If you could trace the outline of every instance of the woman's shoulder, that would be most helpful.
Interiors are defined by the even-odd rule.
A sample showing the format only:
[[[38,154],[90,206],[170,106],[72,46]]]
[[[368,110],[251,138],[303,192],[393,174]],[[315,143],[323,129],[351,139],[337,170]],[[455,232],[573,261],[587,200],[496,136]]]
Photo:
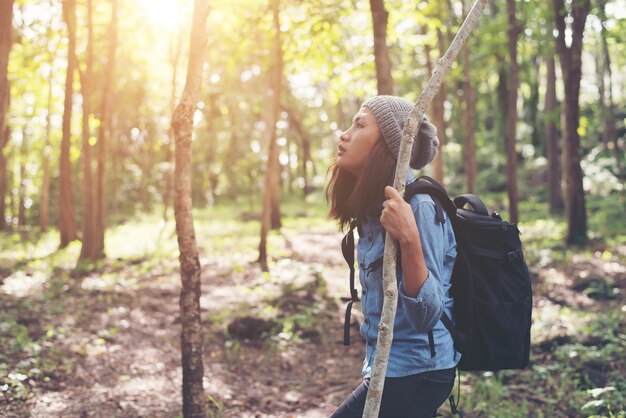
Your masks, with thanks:
[[[428,194],[416,194],[410,198],[410,203],[413,207],[414,206],[418,204],[427,203],[431,203],[434,207],[434,201],[432,197]]]
[[[438,218],[436,206],[434,199],[428,194],[416,194],[410,199],[410,203],[418,223],[423,224],[431,224],[435,225],[441,223],[437,221]],[[445,221],[448,217],[444,210],[443,215]],[[446,221],[446,227],[451,226]]]

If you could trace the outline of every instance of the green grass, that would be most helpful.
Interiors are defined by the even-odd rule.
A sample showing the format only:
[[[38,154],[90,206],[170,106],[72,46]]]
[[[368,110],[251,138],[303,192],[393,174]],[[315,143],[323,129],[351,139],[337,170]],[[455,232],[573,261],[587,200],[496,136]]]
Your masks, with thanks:
[[[57,250],[58,235],[54,230],[40,236],[35,232],[0,234],[0,273],[3,277],[5,294],[0,293],[0,301],[8,307],[0,312],[0,392],[5,400],[23,401],[29,396],[31,379],[44,383],[71,374],[73,362],[60,348],[60,342],[72,334],[71,330],[46,326],[52,318],[72,314],[62,301],[72,300],[80,304],[80,296],[105,305],[114,299],[117,291],[138,289],[145,277],[172,277],[178,268],[178,250],[173,219],[163,224],[160,209],[106,230],[107,260],[77,265],[81,243],[75,242],[63,250]],[[610,300],[593,312],[573,307],[558,307],[553,314],[535,317],[533,332],[534,347],[552,336],[558,323],[565,323],[570,340],[548,352],[534,351],[530,368],[523,371],[507,371],[490,374],[464,373],[462,383],[462,407],[468,416],[499,417],[603,416],[625,418],[626,390],[626,321],[623,307]],[[253,278],[266,284],[255,287],[253,299],[259,301],[254,314],[279,322],[280,330],[270,345],[298,341],[298,331],[315,326],[314,318],[324,312],[328,298],[337,298],[343,295],[327,295],[327,289],[316,289],[325,298],[291,311],[280,310],[278,297],[308,290],[298,287],[282,287],[276,283],[288,283],[304,275],[320,275],[313,266],[287,259],[282,232],[296,238],[299,231],[336,232],[336,223],[326,218],[327,207],[324,197],[318,192],[303,202],[299,196],[289,197],[282,202],[283,232],[271,231],[268,243],[273,272]],[[527,262],[533,270],[552,268],[564,271],[574,260],[600,260],[626,265],[626,255],[617,248],[626,244],[626,218],[621,196],[613,195],[606,198],[587,198],[590,244],[581,248],[567,248],[563,243],[566,226],[564,216],[550,216],[547,205],[529,200],[520,203],[520,226]],[[196,238],[202,263],[218,261],[228,267],[224,274],[244,273],[257,258],[260,224],[258,220],[241,220],[250,213],[247,202],[232,203],[196,209],[194,213]],[[223,327],[233,315],[251,311],[249,306],[233,307],[210,314],[210,322]],[[589,379],[589,364],[602,364],[606,385],[598,387]],[[88,343],[96,346],[114,335],[115,329],[99,331]],[[32,287],[22,289],[26,296],[6,295],[7,285],[28,285]],[[24,319],[36,317],[43,329],[39,336]],[[235,354],[245,355],[244,348],[229,340]],[[89,277],[78,291],[79,277]],[[498,202],[502,197],[488,197],[486,201]],[[85,348],[76,346],[75,353],[78,357]],[[535,290],[543,293],[544,287],[540,284]],[[221,406],[214,403],[214,409],[219,413]],[[599,291],[610,292],[614,288],[610,287]]]

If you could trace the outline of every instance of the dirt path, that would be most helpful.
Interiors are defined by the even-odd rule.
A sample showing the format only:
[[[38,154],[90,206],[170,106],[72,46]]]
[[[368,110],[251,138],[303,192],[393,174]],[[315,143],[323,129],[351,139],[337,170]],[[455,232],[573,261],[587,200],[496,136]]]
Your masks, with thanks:
[[[262,306],[265,295],[290,284],[294,274],[286,274],[291,267],[300,272],[297,282],[303,288],[321,278],[329,292],[346,291],[346,273],[338,246],[340,237],[336,234],[298,234],[297,238],[286,236],[286,250],[292,254],[287,264],[276,263],[278,272],[270,281],[261,274],[256,265],[250,263],[243,271],[233,271],[232,267],[218,260],[203,260],[203,289],[202,302],[206,332],[205,357],[205,387],[217,417],[326,417],[358,383],[362,348],[355,329],[352,347],[344,348],[341,342],[342,307],[323,295],[314,294],[310,302],[326,308],[316,315],[316,322],[309,339],[279,339],[273,343],[237,341],[228,336],[224,321],[225,312],[245,313],[247,308],[256,314]],[[77,359],[71,376],[35,388],[27,406],[31,417],[177,417],[180,413],[181,372],[179,366],[178,277],[174,274],[168,276],[148,275],[136,288],[114,293],[90,302],[81,298],[89,312],[79,319],[65,318],[66,326],[73,330],[62,342],[67,354]]]
[[[272,275],[264,275],[254,262],[232,258],[211,258],[208,251],[204,251],[202,308],[205,331],[205,389],[211,401],[212,418],[322,418],[327,416],[359,382],[363,347],[356,328],[352,329],[352,347],[346,348],[341,344],[343,309],[336,297],[348,295],[347,270],[339,248],[340,234],[326,232],[287,231],[275,254],[281,254],[272,266]],[[26,402],[0,402],[0,417],[176,417],[180,415],[181,384],[178,305],[179,283],[177,260],[119,260],[116,268],[109,266],[62,283],[57,295],[33,300],[15,316],[28,328],[33,341],[42,341],[40,359],[46,351],[57,350],[68,362],[55,360],[54,367],[68,365],[67,370],[59,369],[49,381],[29,379],[32,390]],[[572,263],[560,268],[533,269],[534,287],[534,306],[533,363],[554,366],[556,347],[576,341],[584,346],[606,343],[604,337],[579,337],[573,323],[582,317],[574,316],[578,311],[590,313],[626,308],[626,265],[605,260],[601,252],[590,258],[572,258]],[[281,325],[281,332],[243,340],[235,338],[228,333],[228,324],[236,318],[272,318]],[[507,383],[525,390],[514,392],[542,407],[545,403],[534,391],[532,370],[516,374]],[[587,361],[573,367],[588,380],[606,381],[616,367],[618,375],[624,363],[614,362],[599,371],[593,368],[598,362]],[[52,338],[36,337],[52,330],[58,335]],[[19,299],[12,299],[6,308],[15,309]],[[48,278],[48,291],[58,285]],[[560,307],[572,308],[564,318]],[[97,287],[107,280],[114,286]],[[547,393],[558,392],[557,388],[546,388]],[[563,417],[572,411],[563,406]],[[473,383],[465,380],[464,391]]]

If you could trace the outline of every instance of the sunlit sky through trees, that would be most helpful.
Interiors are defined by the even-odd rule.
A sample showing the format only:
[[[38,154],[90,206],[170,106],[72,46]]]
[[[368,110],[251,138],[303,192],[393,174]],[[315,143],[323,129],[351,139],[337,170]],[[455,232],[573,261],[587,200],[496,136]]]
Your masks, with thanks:
[[[376,93],[371,14],[368,1],[281,1],[281,27],[285,86],[285,105],[297,114],[311,139],[318,188],[324,183],[326,168],[334,158],[337,138],[361,100]],[[209,36],[200,102],[195,117],[196,169],[209,173],[223,172],[228,165],[260,175],[266,149],[269,131],[267,110],[271,91],[268,78],[272,68],[271,47],[273,40],[271,13],[266,2],[255,0],[212,2],[207,27]],[[125,167],[136,175],[145,174],[163,158],[163,146],[171,141],[168,133],[172,111],[184,86],[193,0],[130,0],[118,2],[118,42],[113,82],[116,132],[131,159]],[[45,135],[48,83],[51,90],[51,156],[60,137],[67,56],[67,34],[59,0],[17,0],[15,6],[14,23],[16,35],[9,65],[12,99],[7,119],[13,127],[11,142],[19,147],[24,134],[39,139]],[[429,77],[424,54],[428,46],[433,63],[438,56],[437,30],[444,31],[446,46],[461,22],[460,2],[451,2],[452,12],[446,12],[442,2],[420,2],[389,0],[384,3],[389,13],[387,36],[397,94],[415,101]],[[506,62],[506,19],[504,2],[495,1],[496,10],[488,9],[470,38],[472,77],[477,89],[477,111],[482,122],[477,123],[477,145],[488,157],[501,147],[485,121],[493,116],[501,65]],[[542,109],[545,92],[545,54],[554,50],[551,2],[527,0],[518,2],[518,19],[524,26],[518,43],[521,78],[518,107],[525,112],[537,85],[539,101],[531,106]],[[611,88],[613,103],[623,104],[626,85],[624,40],[626,29],[626,1],[616,0],[607,2],[605,24],[612,69]],[[94,65],[92,125],[94,139],[100,123],[98,109],[110,36],[111,1],[94,1]],[[594,111],[599,97],[597,72],[600,47],[601,20],[594,5],[586,25],[580,105]],[[445,149],[451,154],[447,164],[460,164],[460,113],[462,66],[457,61],[446,79],[448,95],[445,105],[450,140]],[[296,136],[284,111],[278,123],[281,165],[297,166]],[[77,55],[82,69],[86,68],[86,0],[77,1]],[[529,140],[531,132],[541,128],[524,113],[519,118],[518,133],[520,152],[532,156],[540,153]],[[81,102],[79,76],[74,77],[73,136],[79,137]],[[582,112],[580,128],[584,141],[595,142],[586,132],[598,133],[599,122],[590,112]],[[34,153],[27,169],[35,172],[40,163],[40,154]],[[563,90],[557,58],[557,97],[562,100]],[[80,157],[80,148],[72,146],[71,157],[75,163]],[[216,182],[222,192],[232,185],[226,179]],[[44,148],[43,140],[31,143],[33,152]],[[147,161],[131,161],[150,154]],[[240,142],[230,146],[235,137]]]

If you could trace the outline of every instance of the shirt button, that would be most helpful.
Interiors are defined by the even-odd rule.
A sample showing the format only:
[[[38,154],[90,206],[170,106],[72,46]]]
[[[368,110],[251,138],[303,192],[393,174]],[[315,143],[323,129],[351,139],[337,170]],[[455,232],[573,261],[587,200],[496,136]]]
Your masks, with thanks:
[[[369,242],[372,242],[373,237],[372,234],[369,234],[368,237]]]

